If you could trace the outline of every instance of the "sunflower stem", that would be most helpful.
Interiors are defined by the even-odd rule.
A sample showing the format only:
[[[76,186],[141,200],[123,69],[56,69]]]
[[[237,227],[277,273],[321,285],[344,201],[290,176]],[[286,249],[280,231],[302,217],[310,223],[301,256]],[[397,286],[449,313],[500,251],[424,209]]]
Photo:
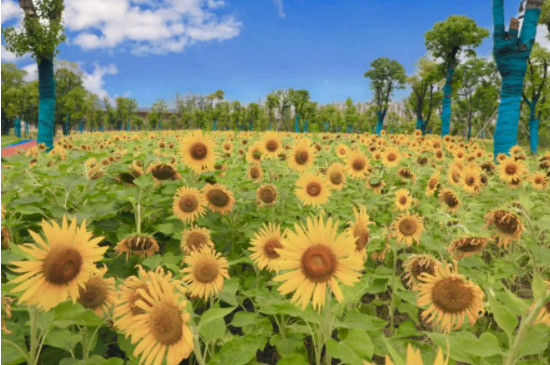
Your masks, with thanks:
[[[327,297],[326,299],[327,303],[325,307],[324,329],[323,330],[323,342],[319,352],[321,352],[324,346],[325,349],[325,364],[330,365],[332,362],[327,347],[328,340],[331,339],[332,331],[332,326],[331,303],[331,293],[330,288],[327,292]]]
[[[396,277],[395,273],[397,269],[397,260],[398,256],[397,254],[397,250],[393,250],[393,262],[392,281],[392,286],[389,312],[390,310],[390,329],[392,337],[395,333],[394,319],[395,307],[395,303],[396,281]]]
[[[37,332],[38,312],[36,306],[29,306],[28,311],[30,319],[30,347],[28,356],[29,364],[34,365],[38,363],[39,354],[38,351],[38,339]]]
[[[135,215],[136,213],[136,229],[138,234],[142,233],[141,232],[141,204],[142,190],[140,186],[139,191],[138,200],[136,206],[135,211],[136,209]]]

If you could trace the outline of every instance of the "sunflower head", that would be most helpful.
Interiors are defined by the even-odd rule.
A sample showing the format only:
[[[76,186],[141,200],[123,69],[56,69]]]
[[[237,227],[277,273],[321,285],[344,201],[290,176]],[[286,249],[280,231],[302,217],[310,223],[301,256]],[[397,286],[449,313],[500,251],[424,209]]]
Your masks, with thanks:
[[[199,130],[188,134],[181,140],[181,157],[184,164],[197,174],[199,174],[205,171],[212,171],[214,168],[214,164],[216,159],[215,144],[211,136]]]
[[[547,176],[543,173],[539,172],[534,174],[530,176],[529,180],[531,184],[535,189],[542,190],[546,189],[548,185],[548,180]]]
[[[355,150],[351,152],[350,151],[347,162],[348,172],[350,176],[355,179],[362,178],[370,172],[371,167],[367,158],[365,154],[358,150]]]
[[[414,173],[408,168],[402,168],[398,170],[397,174],[400,179],[404,181],[413,181],[413,183],[416,179],[416,177]]]
[[[254,163],[259,164],[263,157],[263,147],[262,143],[259,141],[257,142],[256,142],[248,149],[247,156],[246,158],[249,163]]]
[[[385,166],[392,167],[397,165],[401,159],[401,155],[398,148],[393,147],[388,147],[384,152],[382,158],[382,162]]]
[[[332,189],[337,190],[341,190],[345,184],[346,180],[346,174],[344,165],[337,163],[332,163],[330,167],[327,169],[326,174],[329,182],[330,182]]]
[[[184,261],[187,266],[183,270],[184,276],[183,281],[188,284],[189,292],[191,296],[207,299],[211,296],[216,296],[222,288],[224,280],[229,278],[228,271],[228,264],[226,259],[209,247],[205,247],[198,251],[192,251],[189,255],[185,257]]]
[[[288,158],[289,167],[293,169],[298,171],[302,171],[312,166],[314,161],[315,153],[313,148],[309,139],[303,138],[295,144]]]
[[[410,247],[414,242],[419,242],[420,240],[423,228],[423,222],[421,217],[416,215],[410,214],[405,214],[400,216],[392,223],[393,233],[399,243],[403,243]]]
[[[395,208],[401,211],[410,209],[412,205],[413,201],[413,198],[412,198],[408,189],[400,189],[395,192],[395,197],[394,204]]]
[[[520,179],[526,174],[527,170],[526,166],[520,161],[516,161],[515,159],[511,158],[506,158],[501,160],[498,166],[498,172],[500,179],[507,183],[512,183],[516,180]]]
[[[263,206],[271,206],[275,204],[277,200],[277,191],[275,186],[271,184],[266,184],[259,187],[256,191],[257,203]]]
[[[490,226],[493,225],[496,229],[496,233],[494,237],[498,239],[498,246],[506,247],[511,242],[519,239],[524,229],[524,227],[517,215],[510,211],[497,209],[492,211],[485,215],[486,226]]]
[[[254,164],[251,164],[248,170],[248,178],[254,181],[260,181],[263,177],[263,172],[260,165],[256,163],[252,163]]]
[[[182,179],[180,175],[174,167],[170,164],[166,164],[158,162],[150,165],[147,170],[153,177],[157,183],[164,181],[173,180],[177,180]]]
[[[296,187],[295,191],[297,196],[304,205],[310,205],[315,207],[326,204],[331,194],[329,184],[323,176],[315,174],[305,174],[299,178],[296,183]]]
[[[214,247],[211,238],[210,231],[205,228],[194,226],[190,228],[183,231],[180,247],[186,254],[188,254],[193,251],[198,251],[205,247]]]
[[[478,237],[468,236],[470,237],[465,237],[454,240],[449,246],[448,249],[452,256],[456,259],[461,259],[472,255],[477,254],[482,252],[485,246],[492,239],[484,237]]]
[[[366,259],[367,255],[366,249],[369,239],[369,234],[370,234],[368,226],[372,224],[367,213],[366,206],[362,205],[358,209],[354,207],[353,209],[354,217],[354,221],[349,223],[349,231],[355,239],[356,247],[356,252]]]
[[[195,188],[189,187],[182,187],[176,191],[176,195],[174,197],[172,208],[175,215],[183,222],[192,222],[204,214],[205,210],[206,200],[202,192]]]
[[[277,133],[272,132],[268,132],[264,134],[262,142],[262,151],[267,158],[276,158],[278,154],[282,151],[282,143],[281,139]]]
[[[450,213],[455,213],[459,208],[461,203],[457,195],[451,190],[447,188],[443,188],[439,193],[439,199]]]
[[[373,190],[376,194],[380,194],[385,185],[384,181],[381,179],[377,177],[369,177],[371,178],[367,178],[366,187],[369,189]]]
[[[231,191],[224,186],[220,184],[207,184],[202,190],[209,207],[213,212],[217,212],[223,215],[231,211],[235,203],[235,200]]]
[[[431,256],[424,254],[414,254],[409,257],[403,264],[404,272],[404,278],[409,288],[414,289],[416,285],[420,282],[419,279],[421,274],[426,273],[433,275],[436,269],[441,264]]]
[[[115,298],[115,293],[114,289],[115,285],[115,281],[114,277],[108,278],[103,277],[107,271],[106,267],[95,270],[89,279],[85,282],[84,286],[79,288],[79,295],[78,302],[84,307],[92,310],[97,314],[101,316],[108,317]]]
[[[277,265],[281,256],[277,251],[283,247],[282,242],[282,237],[279,225],[273,225],[270,223],[265,225],[255,233],[254,237],[251,241],[251,247],[248,249],[252,252],[250,256],[259,269],[266,269],[271,271],[275,271],[278,269]]]
[[[157,241],[151,235],[143,234],[135,234],[129,236],[118,242],[115,248],[115,251],[120,254],[125,253],[127,261],[131,255],[135,255],[141,258],[146,257],[150,257],[160,250]]]

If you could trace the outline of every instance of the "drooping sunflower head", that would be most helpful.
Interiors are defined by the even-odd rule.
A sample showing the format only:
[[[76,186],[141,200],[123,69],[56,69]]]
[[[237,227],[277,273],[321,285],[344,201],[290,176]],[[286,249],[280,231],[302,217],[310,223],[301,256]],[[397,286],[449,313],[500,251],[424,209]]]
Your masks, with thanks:
[[[485,247],[485,246],[491,239],[486,237],[482,237],[468,236],[469,237],[464,237],[454,240],[448,247],[449,251],[453,257],[458,260],[472,255],[481,253]]]
[[[521,179],[526,174],[527,170],[526,166],[520,161],[516,161],[515,159],[511,158],[506,158],[499,162],[498,168],[498,172],[500,179],[507,183],[512,183],[516,180]]]
[[[481,315],[483,311],[483,301],[484,293],[479,287],[461,275],[453,271],[446,263],[435,269],[435,274],[422,273],[419,278],[421,282],[415,287],[419,295],[417,303],[418,306],[428,306],[428,308],[422,312],[422,317],[432,323],[440,326],[445,333],[463,326],[466,315],[470,324],[473,325]]]
[[[254,181],[258,181],[262,180],[263,176],[263,172],[261,167],[258,163],[254,163],[249,166],[247,174],[249,179],[253,180]]]
[[[225,258],[211,248],[205,247],[198,251],[192,251],[189,255],[185,257],[184,261],[187,266],[182,271],[184,274],[183,281],[188,284],[189,293],[193,297],[203,298],[206,300],[212,296],[217,296],[223,285],[224,279],[229,278],[228,269],[228,263]]]
[[[304,138],[296,142],[290,153],[287,160],[290,168],[297,171],[302,171],[311,167],[313,164],[315,156],[315,151],[311,144],[310,139]]]
[[[275,204],[277,200],[277,191],[275,185],[269,184],[265,184],[261,186],[256,190],[257,203],[263,206],[271,206]]]
[[[400,189],[395,192],[395,196],[394,205],[396,209],[401,211],[410,209],[412,205],[413,201],[413,198],[412,198],[408,189]]]
[[[115,251],[120,254],[125,253],[127,261],[131,255],[135,255],[141,258],[146,257],[150,257],[159,251],[159,246],[157,242],[153,236],[145,234],[134,234],[129,236],[118,242],[115,248]]]
[[[89,279],[85,282],[84,286],[79,288],[79,296],[78,301],[83,307],[94,311],[98,316],[109,317],[110,312],[115,300],[115,281],[114,277],[108,278],[103,277],[107,271],[107,267],[95,269]]]
[[[498,238],[498,246],[505,247],[511,242],[519,239],[524,229],[524,227],[521,221],[515,213],[505,210],[498,209],[490,212],[485,215],[486,227],[493,225],[496,229],[495,238]]]
[[[224,186],[220,184],[208,184],[203,187],[202,191],[205,198],[208,204],[209,209],[214,212],[217,212],[223,215],[227,213],[232,210],[235,203],[235,200],[231,191]]]
[[[184,136],[181,141],[181,157],[184,164],[197,174],[207,171],[211,171],[214,169],[214,165],[216,158],[215,143],[209,134],[203,134],[202,131],[198,130]]]
[[[356,253],[362,256],[363,260],[367,257],[366,247],[368,243],[370,231],[368,226],[374,223],[370,221],[366,206],[362,205],[358,207],[360,208],[353,207],[354,218],[354,222],[349,222],[349,232],[355,239],[356,249]]]
[[[83,286],[93,273],[95,268],[94,263],[102,259],[107,247],[99,247],[98,243],[103,240],[103,237],[92,238],[92,233],[87,231],[85,222],[79,227],[75,218],[69,223],[64,215],[61,225],[54,221],[49,222],[43,221],[41,225],[44,237],[30,230],[29,233],[37,245],[29,243],[18,246],[28,257],[29,261],[15,261],[10,264],[15,266],[12,270],[21,275],[11,281],[18,285],[11,291],[16,292],[24,292],[19,299],[19,303],[24,302],[29,305],[35,305],[43,310],[47,311],[70,298],[75,303],[79,296],[78,288]]]
[[[293,231],[289,230],[282,242],[283,248],[276,250],[280,255],[279,269],[287,271],[273,279],[284,283],[277,289],[284,295],[294,292],[291,302],[298,302],[303,309],[307,306],[311,299],[314,309],[321,309],[325,303],[327,286],[331,290],[338,302],[342,302],[344,298],[338,282],[350,286],[359,280],[360,272],[363,268],[363,261],[360,256],[355,253],[356,248],[355,239],[348,231],[338,234],[338,222],[334,222],[330,217],[325,223],[323,216],[314,219],[308,218],[304,227],[296,224]]]
[[[416,177],[414,173],[408,168],[400,168],[397,173],[398,176],[401,180],[406,181],[412,181],[412,182],[416,181]]]
[[[264,156],[263,151],[263,145],[261,141],[257,141],[248,149],[247,156],[246,158],[249,163],[254,163],[259,164],[263,157]]]
[[[208,247],[212,248],[214,246],[211,240],[211,236],[209,230],[205,228],[196,226],[193,226],[188,229],[184,230],[182,234],[182,240],[180,244],[181,250],[188,254],[193,251],[199,251],[204,247]]]
[[[253,238],[250,243],[251,247],[248,249],[252,252],[250,256],[259,269],[262,270],[266,268],[270,271],[274,271],[278,270],[278,263],[281,255],[276,251],[282,248],[282,236],[280,226],[271,223],[266,224],[255,233]]]
[[[350,152],[347,158],[347,164],[348,172],[351,178],[358,179],[365,177],[369,172],[371,167],[367,157],[364,153],[358,150],[355,150]]]
[[[411,246],[415,242],[419,243],[423,228],[423,221],[421,217],[413,214],[403,214],[396,219],[392,224],[393,231],[393,235],[397,240],[397,242],[406,244],[407,246]]]
[[[440,266],[440,262],[436,260],[431,256],[426,254],[412,254],[403,264],[404,274],[404,278],[409,288],[414,289],[416,285],[420,282],[419,279],[421,274],[426,273],[433,275],[436,269]]]
[[[176,191],[176,195],[174,196],[172,209],[175,215],[183,222],[192,222],[204,214],[205,210],[206,201],[201,191],[192,187],[182,187]]]
[[[264,134],[262,142],[262,151],[267,158],[276,158],[282,150],[282,142],[280,137],[277,133],[273,132],[268,132]]]
[[[368,178],[367,179],[366,186],[367,188],[372,190],[375,194],[380,194],[385,185],[384,181],[380,178],[376,177],[370,177]]]
[[[151,173],[157,184],[163,181],[174,180],[180,180],[181,178],[180,174],[177,171],[173,165],[169,164],[162,163],[160,162],[150,164],[146,172]]]
[[[301,176],[296,182],[296,187],[295,192],[300,201],[305,205],[310,205],[314,207],[324,205],[328,200],[331,194],[329,184],[322,175],[308,173]]]
[[[340,163],[332,163],[328,169],[326,173],[332,189],[337,190],[341,190],[345,184],[346,180],[346,171],[345,166]]]
[[[447,210],[447,211],[451,213],[455,213],[459,208],[461,204],[461,203],[458,197],[452,190],[447,188],[443,188],[439,193],[438,198],[439,196],[439,199]]]
[[[433,196],[440,183],[440,172],[439,170],[434,172],[428,181],[428,183],[426,187],[425,194],[427,196]]]

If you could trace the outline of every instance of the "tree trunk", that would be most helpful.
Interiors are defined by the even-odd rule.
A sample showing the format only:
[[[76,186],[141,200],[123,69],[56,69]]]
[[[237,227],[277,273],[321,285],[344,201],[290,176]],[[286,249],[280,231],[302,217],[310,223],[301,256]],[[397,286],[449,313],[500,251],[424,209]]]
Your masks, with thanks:
[[[15,118],[14,123],[14,135],[19,138],[21,138],[21,119],[19,116]]]
[[[533,155],[538,155],[538,135],[540,122],[536,117],[536,111],[537,101],[533,101],[529,106],[530,110],[529,123],[529,134],[530,150]]]
[[[69,117],[68,113],[66,116],[66,119],[63,126],[63,134],[64,136],[68,136],[70,133]]]
[[[295,132],[298,133],[300,132],[300,128],[299,121],[300,117],[299,114],[296,114],[295,119]]]
[[[450,123],[452,111],[452,106],[451,108],[452,100],[452,85],[454,72],[454,68],[452,66],[448,68],[447,73],[446,81],[443,90],[444,95],[442,104],[441,123],[441,136],[444,137],[450,133]]]
[[[217,121],[215,118],[213,122],[213,126],[212,130],[214,131],[217,131]]]
[[[383,128],[383,125],[385,117],[387,110],[383,110],[385,111],[378,111],[377,113],[377,117],[376,134],[379,135],[380,135]]]
[[[83,131],[83,119],[81,119],[79,125],[79,131],[82,135]]]
[[[421,117],[417,117],[416,124],[416,128],[417,130],[421,130],[423,133],[424,135],[424,123]]]
[[[53,148],[53,140],[55,133],[55,117],[56,95],[56,83],[55,83],[53,58],[46,59],[39,59],[38,64],[39,92],[39,106],[37,143],[42,143],[46,145],[46,150],[49,151]]]

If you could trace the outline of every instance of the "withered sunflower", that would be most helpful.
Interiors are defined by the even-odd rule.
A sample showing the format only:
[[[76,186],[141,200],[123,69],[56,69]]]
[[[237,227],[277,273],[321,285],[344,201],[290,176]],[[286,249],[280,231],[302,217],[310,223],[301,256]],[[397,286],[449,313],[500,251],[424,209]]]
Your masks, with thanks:
[[[213,171],[216,158],[215,143],[209,134],[203,134],[202,131],[198,130],[187,134],[181,139],[181,156],[184,164],[197,174],[207,171]]]
[[[274,281],[284,282],[278,289],[280,293],[284,295],[294,291],[291,301],[297,302],[304,310],[312,298],[313,308],[319,310],[325,305],[327,285],[334,295],[337,301],[342,302],[344,298],[340,288],[339,282],[350,287],[359,280],[363,266],[363,261],[359,255],[355,254],[356,245],[354,238],[348,231],[338,234],[338,222],[334,222],[330,217],[325,223],[323,217],[317,218],[307,218],[306,225],[302,226],[295,224],[294,231],[289,230],[282,242],[283,248],[276,250],[280,254],[279,269],[289,271],[275,277]]]
[[[492,225],[496,226],[497,231],[494,236],[494,238],[498,238],[497,244],[502,247],[506,247],[511,242],[519,239],[524,229],[524,227],[520,219],[512,212],[505,210],[497,209],[486,214],[484,218],[486,223],[485,227]]]
[[[414,289],[416,285],[420,282],[419,278],[422,273],[427,273],[433,275],[436,269],[440,266],[440,262],[436,260],[431,256],[426,254],[412,254],[403,264],[404,274],[404,278],[409,288]]]
[[[367,178],[366,186],[369,190],[370,188],[374,193],[379,194],[381,193],[383,188],[385,184],[383,180],[377,177],[369,177],[371,178]]]
[[[459,208],[461,204],[461,203],[457,195],[451,190],[447,188],[442,188],[438,195],[439,199],[443,204],[449,213],[455,213]]]
[[[346,180],[346,171],[344,165],[337,163],[332,163],[328,169],[326,173],[332,189],[337,190],[341,190],[345,184]]]
[[[206,184],[202,190],[204,195],[207,201],[209,209],[214,212],[217,212],[223,215],[231,211],[235,203],[235,200],[231,191],[227,189],[224,185],[218,184]]]
[[[251,246],[249,249],[252,253],[250,257],[258,267],[261,270],[266,268],[270,271],[276,271],[278,268],[277,264],[279,263],[280,256],[277,250],[283,247],[282,244],[282,236],[280,228],[280,225],[268,223],[263,225],[254,235],[254,239],[250,242]]]
[[[413,214],[403,214],[396,219],[392,224],[393,231],[393,235],[397,240],[398,243],[404,243],[408,246],[410,246],[415,242],[419,243],[423,228],[423,222],[421,217]]]
[[[289,155],[287,159],[289,167],[294,170],[298,171],[302,171],[309,168],[313,166],[315,155],[315,151],[310,142],[309,139],[304,138],[296,142]]]
[[[223,286],[224,280],[229,278],[228,269],[228,263],[225,258],[211,248],[205,247],[198,251],[192,251],[189,255],[185,257],[184,261],[187,266],[182,271],[184,274],[183,281],[187,283],[189,292],[192,297],[204,298],[206,300],[212,296],[217,296]]]
[[[192,222],[194,221],[204,214],[205,210],[206,200],[201,191],[192,187],[183,187],[177,190],[173,200],[173,204],[172,206],[174,214],[183,222]]]
[[[301,176],[296,182],[296,187],[295,192],[300,201],[305,205],[309,205],[316,207],[323,205],[327,202],[331,194],[329,187],[330,186],[324,177],[316,174],[307,173]]]
[[[259,205],[264,206],[270,206],[274,205],[277,201],[277,195],[278,197],[277,191],[275,185],[269,184],[265,184],[261,186],[256,190],[256,201]]]
[[[210,231],[205,228],[196,226],[192,226],[192,227],[183,231],[182,236],[182,240],[180,244],[180,248],[187,254],[193,251],[198,251],[204,247],[208,247],[213,248],[214,245],[211,239]]]
[[[107,271],[106,267],[95,269],[89,279],[85,282],[84,287],[79,287],[79,296],[78,301],[83,307],[94,311],[98,316],[102,316],[108,319],[110,312],[115,300],[115,281],[114,277],[108,278],[103,277]]]
[[[148,166],[147,171],[149,173],[153,176],[156,184],[160,184],[162,181],[173,180],[181,180],[181,175],[177,171],[173,165],[169,164],[162,163],[158,161],[157,163],[153,163]]]
[[[397,174],[400,179],[404,181],[412,181],[412,182],[416,181],[416,177],[414,173],[408,168],[402,168],[398,170]]]
[[[485,245],[492,239],[484,237],[471,237],[464,237],[454,240],[448,247],[449,252],[450,252],[454,259],[458,260],[476,254],[481,253],[485,247]]]
[[[18,246],[30,259],[26,261],[14,261],[12,270],[20,275],[10,281],[17,285],[12,292],[22,292],[18,302],[30,305],[35,305],[45,311],[47,311],[70,298],[74,304],[79,297],[79,290],[92,275],[95,268],[94,263],[102,259],[107,247],[99,247],[98,243],[102,241],[103,237],[92,238],[92,232],[87,232],[85,220],[79,227],[75,218],[69,223],[65,215],[60,226],[56,221],[42,221],[41,226],[44,237],[30,230],[29,233],[36,244],[27,243]]]
[[[470,324],[473,325],[481,315],[483,311],[483,301],[484,293],[479,287],[464,277],[453,270],[446,263],[435,269],[435,274],[422,273],[419,278],[421,282],[416,286],[419,296],[417,303],[418,306],[430,306],[422,312],[422,318],[440,326],[444,332],[449,332],[453,329],[457,329],[462,326],[466,315]]]
[[[157,242],[152,235],[145,234],[141,233],[137,234],[136,233],[130,235],[118,242],[115,247],[115,251],[120,254],[125,253],[127,262],[131,255],[135,255],[141,258],[146,257],[150,257],[160,250]]]

